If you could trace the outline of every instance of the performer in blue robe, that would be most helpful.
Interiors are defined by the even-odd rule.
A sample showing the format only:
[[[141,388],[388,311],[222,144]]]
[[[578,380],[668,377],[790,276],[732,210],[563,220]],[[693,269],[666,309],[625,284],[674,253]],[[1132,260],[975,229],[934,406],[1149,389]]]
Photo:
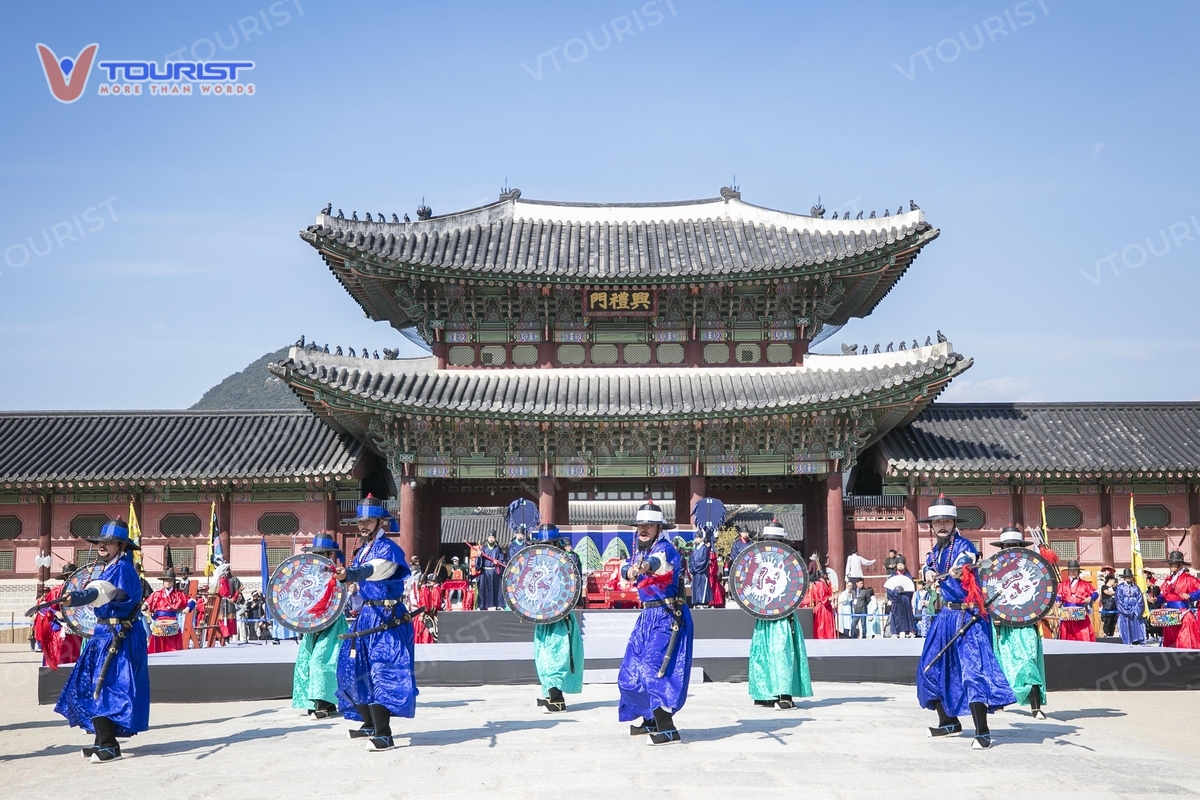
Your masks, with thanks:
[[[963,570],[977,562],[978,552],[974,544],[960,535],[956,527],[957,511],[953,503],[940,495],[929,508],[929,517],[920,522],[929,522],[937,541],[925,561],[926,580],[938,582],[944,605],[932,620],[923,648],[917,672],[917,693],[921,706],[938,712],[939,726],[929,729],[932,737],[943,737],[963,731],[958,716],[970,710],[976,731],[972,748],[985,749],[992,745],[986,716],[989,712],[1016,702],[1016,698],[993,652],[991,624],[967,601],[967,591],[962,582]]]
[[[698,530],[695,536],[693,549],[687,561],[692,583],[691,602],[692,607],[705,606],[711,606],[713,602],[713,590],[708,577],[711,548],[708,543],[706,533]]]
[[[337,669],[342,641],[338,638],[349,630],[344,614],[340,615],[324,630],[302,634],[293,673],[292,707],[305,710],[317,719],[325,719],[337,713]],[[322,532],[315,535],[311,546],[305,547],[305,551],[324,556],[340,565],[344,563],[343,554],[332,533]]]
[[[686,702],[692,662],[693,629],[690,611],[680,593],[683,564],[681,556],[663,532],[669,528],[659,506],[649,502],[640,507],[635,518],[635,554],[620,567],[622,575],[636,586],[642,608],[634,627],[618,675],[620,721],[632,721],[641,716],[641,724],[630,726],[631,735],[649,735],[649,745],[660,745],[683,741],[672,718]]]
[[[366,539],[355,554],[350,567],[337,570],[337,580],[357,584],[362,604],[348,637],[342,644],[338,663],[339,709],[347,719],[363,721],[362,727],[349,732],[350,738],[369,738],[373,751],[384,751],[394,746],[390,721],[392,716],[414,717],[417,691],[414,673],[414,629],[404,603],[405,582],[410,570],[403,549],[385,534],[397,531],[396,524],[380,501],[369,495],[359,504],[356,522],[359,536]]]
[[[504,607],[502,592],[502,577],[507,561],[505,553],[498,545],[495,531],[490,531],[485,544],[481,549],[474,566],[479,575],[477,605],[478,610],[485,610]]]
[[[106,763],[122,758],[117,737],[128,737],[148,729],[150,700],[146,631],[139,615],[143,596],[142,581],[132,560],[132,551],[140,547],[130,539],[127,524],[120,520],[105,522],[98,535],[87,540],[96,544],[100,559],[107,563],[102,572],[81,591],[69,593],[63,603],[64,607],[89,605],[94,607],[97,619],[95,632],[84,648],[60,695],[54,711],[64,716],[72,727],[78,726],[95,735],[94,746],[82,751],[94,763]]]
[[[729,560],[731,564],[742,551],[753,543],[751,539],[749,530],[744,525],[739,527],[738,535],[731,544]]]
[[[534,634],[534,661],[542,691],[542,697],[538,698],[538,705],[548,712],[561,712],[567,710],[564,693],[577,694],[582,692],[584,666],[584,653],[581,628],[577,615],[573,610],[568,616],[556,622],[536,624]],[[534,542],[547,544],[562,549],[565,542],[559,538],[559,529],[553,524],[542,524],[533,535]],[[578,570],[578,559],[573,560]]]
[[[1118,585],[1116,591],[1116,602],[1118,615],[1118,628],[1123,644],[1142,644],[1146,638],[1146,628],[1144,620],[1145,610],[1144,595],[1135,580],[1134,572],[1127,567],[1122,574],[1122,580]]]
[[[525,526],[521,525],[514,532],[514,537],[507,548],[505,562],[511,561],[519,551],[529,545],[525,538]]]

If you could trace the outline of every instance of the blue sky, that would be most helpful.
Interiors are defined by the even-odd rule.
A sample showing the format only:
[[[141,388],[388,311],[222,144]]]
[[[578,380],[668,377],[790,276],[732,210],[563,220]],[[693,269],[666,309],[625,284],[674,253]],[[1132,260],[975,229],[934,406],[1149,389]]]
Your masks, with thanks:
[[[405,344],[386,324],[368,322],[297,234],[326,202],[349,211],[413,212],[423,197],[438,214],[493,201],[506,180],[529,198],[588,201],[659,201],[713,196],[736,175],[746,202],[803,213],[820,197],[827,208],[895,209],[913,198],[942,233],[870,318],[853,322],[820,348],[926,337],[939,328],[977,364],[942,396],[947,400],[1199,400],[1200,181],[1197,172],[1200,6],[1189,3],[1069,3],[1053,0],[940,3],[709,3],[692,0],[568,3],[370,3],[263,0],[196,4],[22,4],[9,7],[0,37],[5,123],[0,129],[0,409],[186,408],[219,379],[304,334],[321,342],[379,349]],[[43,42],[63,58],[98,42],[100,59],[206,58],[218,33],[225,48],[217,57],[253,61],[254,97],[101,97],[104,73],[95,67],[83,97],[69,106],[53,100],[34,45]]]

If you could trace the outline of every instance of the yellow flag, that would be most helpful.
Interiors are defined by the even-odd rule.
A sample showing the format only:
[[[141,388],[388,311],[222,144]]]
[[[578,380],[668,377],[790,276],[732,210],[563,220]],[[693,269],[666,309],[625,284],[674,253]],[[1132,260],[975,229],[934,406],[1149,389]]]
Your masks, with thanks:
[[[1131,568],[1134,573],[1135,581],[1142,592],[1145,601],[1148,585],[1145,577],[1134,504],[1134,498],[1131,493],[1129,510],[1130,524],[1131,552]]]
[[[1044,496],[1041,499],[1041,523],[1043,534],[1046,538],[1048,543],[1049,530],[1046,518],[1046,508]]]
[[[133,502],[131,499],[130,501],[128,513],[129,520],[128,524],[130,540],[134,543],[140,545],[140,537],[141,539],[140,527]],[[142,557],[142,553],[140,547],[132,551],[134,565],[140,574],[143,570]]]

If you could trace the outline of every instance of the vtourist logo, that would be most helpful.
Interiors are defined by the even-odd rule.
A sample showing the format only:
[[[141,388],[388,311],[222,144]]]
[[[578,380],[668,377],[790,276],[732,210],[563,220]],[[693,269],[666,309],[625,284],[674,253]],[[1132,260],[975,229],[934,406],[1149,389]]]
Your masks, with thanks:
[[[79,99],[86,87],[93,61],[98,50],[98,44],[94,43],[85,47],[74,60],[68,57],[60,59],[47,45],[38,43],[36,47],[51,94],[58,101],[64,103],[73,103]]]
[[[255,84],[244,81],[244,73],[255,68],[254,61],[165,61],[161,69],[156,61],[137,60],[100,61],[95,66],[105,73],[105,81],[99,84],[97,94],[101,96],[205,96],[246,97],[256,94]],[[98,50],[98,44],[87,45],[74,60],[68,57],[59,59],[49,46],[39,43],[36,47],[52,95],[60,102],[71,103],[77,101],[84,91]]]

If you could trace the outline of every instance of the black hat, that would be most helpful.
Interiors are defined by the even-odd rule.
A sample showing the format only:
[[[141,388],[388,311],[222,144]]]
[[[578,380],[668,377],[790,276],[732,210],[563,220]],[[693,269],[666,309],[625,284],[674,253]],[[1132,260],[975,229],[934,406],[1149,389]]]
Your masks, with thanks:
[[[660,531],[674,528],[674,524],[668,524],[662,509],[650,500],[640,506],[635,514],[635,518],[631,524],[634,527],[646,524],[653,524],[658,526]]]
[[[165,582],[168,581],[174,582],[176,579],[176,574],[174,569],[169,568],[164,571],[162,580]]]
[[[1010,547],[1024,547],[1032,543],[1026,540],[1019,528],[1012,526],[1007,526],[1002,529],[999,540],[991,543],[993,546],[1001,548]]]
[[[951,519],[956,522],[960,521],[955,504],[947,498],[943,494],[939,494],[938,498],[931,504],[928,510],[928,517],[918,520],[918,522],[927,523],[942,519]]]
[[[69,579],[73,573],[77,570],[77,566],[72,562],[68,562],[63,565],[59,578],[57,579],[65,581]]]
[[[1132,569],[1130,568],[1125,568],[1122,572],[1122,578],[1132,578],[1136,577]]]
[[[1189,565],[1189,562],[1186,561],[1182,552],[1178,550],[1173,550],[1168,555],[1167,560],[1169,564],[1174,564],[1176,563],[1184,565]]]
[[[1080,562],[1076,559],[1071,559],[1067,561],[1067,570],[1080,570]]]

